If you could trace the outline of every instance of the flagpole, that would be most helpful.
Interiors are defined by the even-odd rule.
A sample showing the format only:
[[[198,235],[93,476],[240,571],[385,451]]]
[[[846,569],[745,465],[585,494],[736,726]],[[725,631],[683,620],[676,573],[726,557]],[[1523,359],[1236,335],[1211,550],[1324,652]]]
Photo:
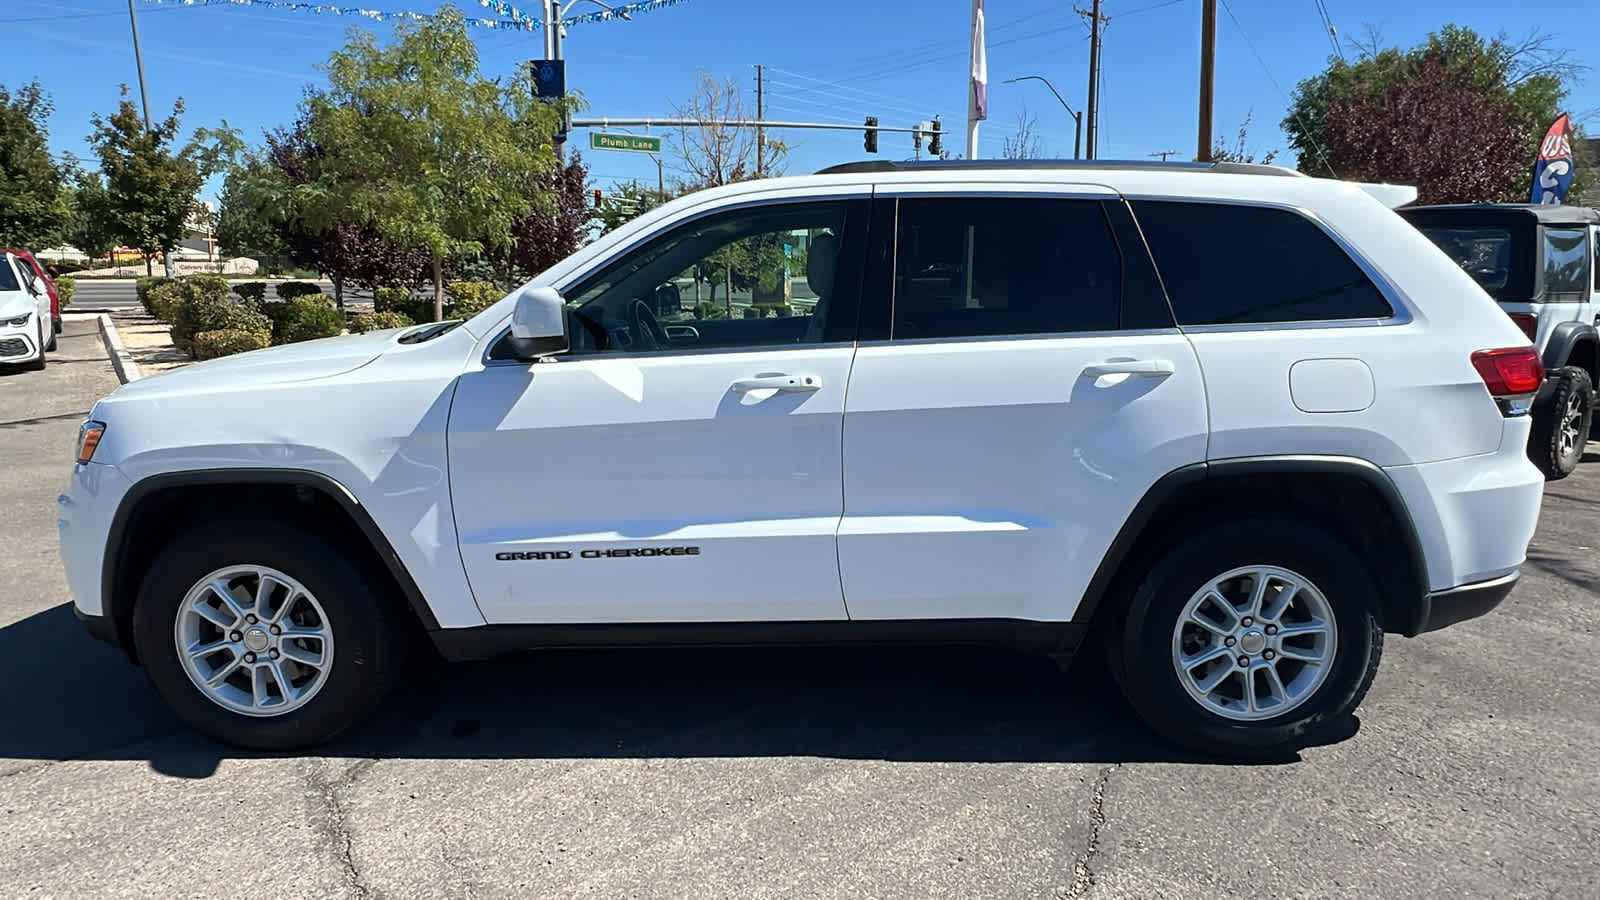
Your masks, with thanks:
[[[973,0],[971,34],[969,99],[966,159],[978,158],[978,122],[987,117],[987,77],[984,41],[984,0]]]

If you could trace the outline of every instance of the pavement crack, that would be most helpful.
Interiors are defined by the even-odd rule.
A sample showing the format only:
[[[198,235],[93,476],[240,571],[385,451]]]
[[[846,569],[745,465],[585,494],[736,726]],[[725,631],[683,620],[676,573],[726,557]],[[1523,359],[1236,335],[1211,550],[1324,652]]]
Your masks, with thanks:
[[[360,898],[371,898],[375,893],[364,881],[353,855],[353,837],[348,826],[349,808],[340,793],[349,788],[368,770],[376,764],[377,759],[364,759],[348,767],[337,777],[314,780],[319,790],[326,826],[324,830],[342,870],[344,878],[353,896]]]
[[[42,771],[56,765],[61,760],[48,760],[8,772],[0,773],[0,780]]]
[[[1111,775],[1122,763],[1115,763],[1106,766],[1101,770],[1096,780],[1090,804],[1090,834],[1083,852],[1073,863],[1073,883],[1061,896],[1070,900],[1085,897],[1095,884],[1096,876],[1093,866],[1094,859],[1098,852],[1103,827],[1106,821],[1104,810],[1104,798],[1107,785]]]

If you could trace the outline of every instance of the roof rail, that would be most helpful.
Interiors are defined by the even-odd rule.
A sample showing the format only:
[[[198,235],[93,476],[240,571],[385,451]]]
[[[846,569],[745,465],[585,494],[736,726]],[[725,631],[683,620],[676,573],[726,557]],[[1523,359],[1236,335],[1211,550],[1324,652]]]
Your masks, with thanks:
[[[835,174],[905,172],[925,170],[986,169],[998,170],[1019,169],[1058,169],[1186,171],[1295,177],[1307,177],[1302,173],[1284,167],[1251,163],[1125,160],[1021,159],[979,159],[975,160],[918,160],[914,161],[870,160],[842,163],[818,170],[815,174]]]

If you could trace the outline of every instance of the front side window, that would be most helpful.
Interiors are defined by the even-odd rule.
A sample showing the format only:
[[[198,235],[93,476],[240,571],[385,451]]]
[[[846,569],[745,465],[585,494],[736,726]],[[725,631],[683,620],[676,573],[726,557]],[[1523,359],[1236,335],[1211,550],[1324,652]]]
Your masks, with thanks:
[[[1590,260],[1587,242],[1587,229],[1582,227],[1544,227],[1542,231],[1544,287],[1543,299],[1547,301],[1579,301],[1587,299],[1590,277],[1588,269]]]
[[[1217,325],[1389,318],[1394,312],[1384,296],[1344,250],[1316,224],[1295,211],[1250,205],[1138,200],[1132,204],[1180,325]]]
[[[572,290],[568,295],[570,351],[575,355],[761,347],[852,339],[860,278],[848,242],[859,239],[851,229],[864,227],[865,201],[831,201],[766,205],[707,216],[684,225],[633,250]]]
[[[10,257],[0,260],[0,291],[17,291],[22,289],[14,270],[12,261]]]
[[[897,218],[891,339],[899,340],[1041,334],[1111,330],[1117,328],[1122,281],[1121,256],[1099,201],[1045,198],[914,198],[900,200]]]

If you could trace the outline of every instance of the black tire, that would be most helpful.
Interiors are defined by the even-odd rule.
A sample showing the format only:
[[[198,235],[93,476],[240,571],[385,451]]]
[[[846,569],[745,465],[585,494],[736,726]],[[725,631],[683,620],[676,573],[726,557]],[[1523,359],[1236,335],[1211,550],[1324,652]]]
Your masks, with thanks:
[[[1234,758],[1280,757],[1322,741],[1345,725],[1371,686],[1382,655],[1383,632],[1376,618],[1377,593],[1363,563],[1339,541],[1317,528],[1293,520],[1255,520],[1210,529],[1184,540],[1158,560],[1133,590],[1123,613],[1107,631],[1113,672],[1134,709],[1151,728],[1173,743],[1207,755]],[[1309,580],[1328,601],[1338,633],[1329,675],[1304,702],[1280,716],[1249,722],[1231,720],[1203,706],[1182,686],[1171,656],[1175,626],[1190,598],[1208,582],[1235,568],[1265,564],[1287,569]]]
[[[1567,366],[1559,370],[1555,386],[1536,401],[1534,409],[1529,455],[1549,481],[1559,480],[1571,474],[1580,462],[1593,426],[1594,385],[1587,371],[1579,367]],[[1578,439],[1563,450],[1563,429],[1569,407],[1575,399],[1581,411],[1576,428]]]
[[[382,700],[401,670],[407,647],[399,612],[382,600],[381,582],[351,564],[343,554],[316,536],[283,524],[266,521],[231,521],[204,525],[178,538],[154,561],[139,590],[134,612],[133,633],[137,652],[158,692],[184,722],[217,741],[251,750],[297,750],[320,744],[366,718]],[[256,717],[229,710],[202,693],[190,679],[180,660],[174,636],[175,620],[187,591],[208,573],[232,564],[267,565],[301,582],[324,609],[334,642],[333,663],[320,690],[301,707],[277,716]]]
[[[46,346],[46,350],[50,352],[55,352],[58,348],[58,335],[61,329],[59,320],[52,321],[49,337]]]

